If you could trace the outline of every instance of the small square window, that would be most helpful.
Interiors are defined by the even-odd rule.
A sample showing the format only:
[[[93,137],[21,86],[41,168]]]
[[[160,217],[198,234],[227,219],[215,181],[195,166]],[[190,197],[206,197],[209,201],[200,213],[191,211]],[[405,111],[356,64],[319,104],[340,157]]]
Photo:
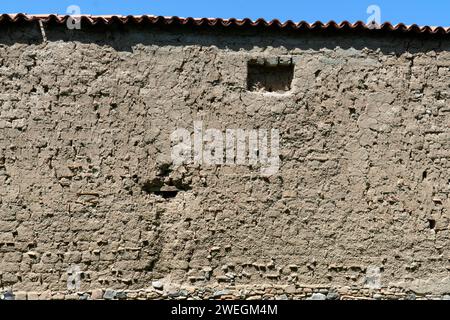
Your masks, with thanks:
[[[267,92],[284,93],[290,91],[294,73],[294,65],[291,58],[280,58],[267,58],[251,60],[248,63],[247,88],[249,91],[260,92]]]

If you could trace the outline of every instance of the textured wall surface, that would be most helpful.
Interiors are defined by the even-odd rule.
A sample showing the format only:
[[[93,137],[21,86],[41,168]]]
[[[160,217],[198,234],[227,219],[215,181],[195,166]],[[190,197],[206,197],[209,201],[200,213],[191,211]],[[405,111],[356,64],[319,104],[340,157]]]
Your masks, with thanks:
[[[0,288],[11,288],[15,292],[59,292],[67,291],[68,272],[76,266],[82,271],[79,291],[89,292],[109,288],[109,298],[121,290],[143,290],[150,287],[165,293],[182,288],[249,288],[265,286],[256,296],[269,292],[307,295],[316,291],[303,288],[336,288],[352,295],[395,287],[398,292],[439,295],[450,293],[450,79],[450,40],[443,38],[417,37],[387,34],[376,36],[353,33],[319,34],[212,30],[166,29],[131,27],[86,27],[72,31],[56,26],[46,28],[48,43],[43,42],[39,29],[34,25],[1,26],[0,41]],[[276,175],[262,178],[258,169],[246,166],[209,166],[187,165],[175,169],[171,164],[171,132],[180,127],[193,131],[193,122],[202,120],[205,128],[280,129],[280,169]],[[281,94],[247,91],[247,64],[251,59],[289,57],[295,65],[291,91]],[[182,186],[176,195],[165,199],[147,187],[156,181]]]

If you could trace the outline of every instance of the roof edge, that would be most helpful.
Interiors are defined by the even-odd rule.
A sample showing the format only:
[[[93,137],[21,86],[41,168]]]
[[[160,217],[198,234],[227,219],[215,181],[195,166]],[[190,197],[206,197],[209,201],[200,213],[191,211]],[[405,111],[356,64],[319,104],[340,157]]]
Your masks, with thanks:
[[[325,23],[318,21],[311,23],[305,21],[295,22],[289,20],[282,22],[277,19],[267,21],[261,18],[254,20],[247,18],[241,19],[231,18],[227,19],[221,18],[201,18],[170,16],[140,15],[80,15],[78,16],[73,16],[83,22],[93,25],[110,25],[115,23],[126,24],[130,23],[135,24],[144,24],[181,25],[192,26],[254,28],[261,28],[306,31],[332,31],[339,30],[346,31],[357,30],[395,32],[405,33],[446,35],[450,34],[450,27],[434,26],[418,26],[417,24],[407,25],[400,23],[394,25],[388,22],[382,23],[381,25],[373,24],[367,24],[362,21],[357,21],[353,23],[347,21],[343,21],[339,23],[332,21]],[[54,22],[58,24],[64,24],[71,16],[67,15],[48,14],[32,15],[20,13],[16,14],[0,14],[0,23],[12,23],[42,21],[43,23],[50,22]]]

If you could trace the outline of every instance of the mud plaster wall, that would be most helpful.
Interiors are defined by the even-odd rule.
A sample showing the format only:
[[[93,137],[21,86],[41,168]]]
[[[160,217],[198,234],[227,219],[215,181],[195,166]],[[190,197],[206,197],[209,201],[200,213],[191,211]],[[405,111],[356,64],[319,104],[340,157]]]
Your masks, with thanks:
[[[48,43],[44,43],[36,24],[1,26],[0,55],[0,286],[18,291],[66,291],[68,267],[76,265],[83,271],[80,291],[98,288],[137,289],[149,287],[154,280],[200,287],[211,285],[298,284],[362,288],[368,285],[367,269],[380,268],[381,287],[396,286],[409,290],[442,294],[450,292],[450,170],[449,39],[384,34],[379,36],[350,33],[328,34],[295,34],[264,31],[161,29],[154,27],[90,27],[69,31],[58,25],[46,27]],[[279,174],[268,178],[261,177],[258,169],[245,166],[187,166],[174,170],[170,158],[170,132],[180,127],[192,130],[195,120],[202,120],[205,128],[280,129],[281,142]],[[282,95],[247,91],[247,62],[253,58],[292,57],[295,67],[291,91]],[[174,181],[185,188],[167,200],[145,187],[155,181]]]

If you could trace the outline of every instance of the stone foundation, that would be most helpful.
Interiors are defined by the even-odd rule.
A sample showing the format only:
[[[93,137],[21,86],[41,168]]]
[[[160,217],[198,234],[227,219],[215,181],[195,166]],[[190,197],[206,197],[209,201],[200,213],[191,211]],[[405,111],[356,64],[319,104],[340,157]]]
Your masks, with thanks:
[[[139,290],[129,290],[97,289],[85,292],[20,292],[5,291],[2,299],[29,300],[161,300],[239,300],[450,300],[450,295],[438,295],[407,292],[401,288],[363,289],[355,287],[330,288],[326,286],[264,285],[256,285],[252,286],[214,287],[175,286],[167,290],[163,289],[150,288]]]

